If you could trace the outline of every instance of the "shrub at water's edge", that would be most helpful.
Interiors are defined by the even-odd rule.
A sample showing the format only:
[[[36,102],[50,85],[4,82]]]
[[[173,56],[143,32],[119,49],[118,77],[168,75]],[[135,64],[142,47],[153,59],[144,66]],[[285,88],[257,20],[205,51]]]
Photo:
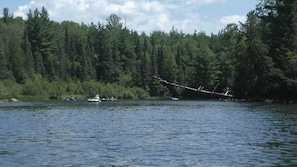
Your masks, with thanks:
[[[72,97],[79,100],[83,100],[94,95],[98,94],[102,97],[114,97],[118,99],[150,99],[149,93],[141,88],[137,87],[125,87],[115,83],[107,84],[102,83],[95,81],[90,81],[82,82],[74,81],[68,82],[54,81],[50,82],[45,79],[41,78],[37,78],[30,80],[26,80],[24,84],[18,84],[12,81],[6,80],[0,82],[0,99],[5,100],[15,98],[21,101],[47,100],[63,100]]]

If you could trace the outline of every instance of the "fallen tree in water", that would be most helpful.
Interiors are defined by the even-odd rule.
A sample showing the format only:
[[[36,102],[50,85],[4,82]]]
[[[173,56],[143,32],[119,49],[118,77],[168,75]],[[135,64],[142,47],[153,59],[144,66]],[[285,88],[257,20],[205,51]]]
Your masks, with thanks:
[[[204,90],[203,87],[200,86],[199,88],[194,88],[182,85],[181,85],[174,83],[168,81],[161,78],[157,76],[154,76],[154,78],[159,80],[161,82],[169,85],[178,87],[189,90],[197,92],[208,95],[214,96],[220,98],[233,98],[233,95],[229,94],[229,89],[227,88],[226,92],[222,93],[217,92],[213,91]]]

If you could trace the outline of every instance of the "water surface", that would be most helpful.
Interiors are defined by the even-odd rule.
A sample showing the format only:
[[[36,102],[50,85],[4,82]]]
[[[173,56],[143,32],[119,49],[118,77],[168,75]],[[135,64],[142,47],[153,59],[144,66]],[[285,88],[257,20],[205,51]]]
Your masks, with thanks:
[[[82,101],[72,103],[61,101],[28,102],[0,104],[0,166],[105,166],[290,166],[297,165],[297,105],[289,104],[243,103],[233,102],[210,101],[118,101],[94,104]]]

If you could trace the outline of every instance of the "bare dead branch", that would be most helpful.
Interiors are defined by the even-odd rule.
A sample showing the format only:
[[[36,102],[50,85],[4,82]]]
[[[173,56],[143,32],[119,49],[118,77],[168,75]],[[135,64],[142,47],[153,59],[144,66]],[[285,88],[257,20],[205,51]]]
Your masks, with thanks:
[[[181,85],[174,83],[168,81],[161,78],[157,76],[154,76],[154,78],[159,80],[160,82],[173,86],[179,87],[184,89],[188,89],[189,90],[198,92],[206,94],[213,95],[218,97],[231,98],[234,96],[230,94],[229,95],[229,90],[227,87],[227,91],[225,93],[221,93],[212,91],[203,90],[203,87],[201,86],[198,87],[200,88],[194,88],[182,85]]]

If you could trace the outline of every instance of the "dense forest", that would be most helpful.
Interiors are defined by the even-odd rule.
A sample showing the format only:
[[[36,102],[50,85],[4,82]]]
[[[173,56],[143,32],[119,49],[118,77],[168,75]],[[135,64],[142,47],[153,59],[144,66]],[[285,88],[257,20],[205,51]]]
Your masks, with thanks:
[[[14,97],[22,98],[35,97],[46,99],[61,99],[69,96],[84,97],[91,96],[98,93],[102,96],[115,96],[121,99],[146,99],[154,97],[165,98],[172,96],[186,98],[196,98],[200,97],[199,93],[164,84],[155,79],[154,76],[158,76],[170,82],[195,88],[201,87],[205,90],[224,92],[228,89],[237,99],[258,100],[270,99],[281,102],[296,101],[297,89],[297,0],[261,0],[254,11],[248,12],[246,21],[238,24],[230,24],[216,34],[207,35],[203,32],[194,31],[193,34],[186,34],[172,27],[169,33],[156,30],[149,34],[141,33],[131,30],[126,26],[118,15],[112,14],[106,19],[106,23],[88,24],[66,21],[59,23],[51,20],[45,8],[28,11],[26,20],[20,17],[15,17],[4,7],[0,23],[0,99]]]

